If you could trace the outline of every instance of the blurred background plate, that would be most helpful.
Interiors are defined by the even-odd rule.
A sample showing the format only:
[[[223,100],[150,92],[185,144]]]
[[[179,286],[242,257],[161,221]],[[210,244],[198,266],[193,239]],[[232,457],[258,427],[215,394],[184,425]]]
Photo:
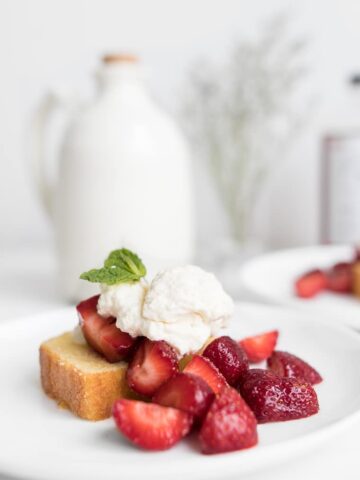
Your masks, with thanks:
[[[312,314],[315,320],[321,317],[326,321],[344,324],[360,330],[360,300],[354,296],[324,292],[314,298],[308,299],[302,299],[297,297],[294,292],[294,283],[297,277],[310,270],[317,268],[327,268],[338,262],[351,260],[354,254],[352,246],[333,246],[316,246],[285,250],[266,254],[249,261],[243,266],[240,272],[241,283],[246,292],[261,300],[273,303],[301,309]]]

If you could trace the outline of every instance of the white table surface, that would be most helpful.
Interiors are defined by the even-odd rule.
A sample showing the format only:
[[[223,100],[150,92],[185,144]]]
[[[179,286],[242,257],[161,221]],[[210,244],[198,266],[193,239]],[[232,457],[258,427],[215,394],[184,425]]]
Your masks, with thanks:
[[[59,298],[56,286],[56,271],[54,259],[51,250],[46,248],[37,249],[30,248],[20,250],[10,249],[0,251],[0,322],[20,316],[37,313],[62,307],[67,304]],[[301,480],[308,479],[345,480],[360,479],[360,421],[355,423],[346,431],[312,453],[283,464],[276,468],[243,478],[240,480]],[[2,476],[0,471],[0,480],[15,480]],[[21,461],[21,452],[19,452],[19,461]],[[243,294],[239,299],[245,299]],[[251,300],[247,295],[246,300]],[[194,478],[189,480],[196,480],[196,475]]]

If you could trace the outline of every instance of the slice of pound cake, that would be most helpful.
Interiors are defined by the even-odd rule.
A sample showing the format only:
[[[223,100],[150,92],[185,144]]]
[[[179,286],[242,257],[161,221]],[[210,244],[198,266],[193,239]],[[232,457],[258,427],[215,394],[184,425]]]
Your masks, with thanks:
[[[112,406],[115,400],[119,398],[132,396],[126,381],[126,372],[128,364],[122,361],[115,363],[110,363],[86,344],[77,343],[72,332],[68,332],[44,342],[40,347],[41,380],[44,391],[61,405],[69,409],[79,417],[90,420],[101,420],[107,418],[111,415]]]

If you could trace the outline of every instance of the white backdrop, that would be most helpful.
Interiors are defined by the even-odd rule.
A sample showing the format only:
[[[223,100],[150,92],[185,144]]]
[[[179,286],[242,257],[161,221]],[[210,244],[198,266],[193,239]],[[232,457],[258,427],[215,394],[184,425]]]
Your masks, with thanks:
[[[319,135],[329,124],[344,125],[355,120],[360,126],[360,105],[344,97],[344,82],[348,74],[360,68],[360,3],[356,0],[266,0],[94,0],[27,0],[0,0],[0,233],[0,246],[19,243],[42,244],[51,239],[51,228],[34,195],[23,140],[30,113],[49,85],[75,86],[80,90],[90,91],[90,76],[100,55],[106,51],[129,50],[139,54],[148,69],[150,86],[157,99],[170,110],[175,107],[186,69],[201,55],[220,60],[236,39],[244,35],[253,35],[266,17],[284,10],[290,15],[292,32],[307,39],[308,88],[314,93],[314,111],[292,153],[278,169],[274,167],[272,177],[260,201],[257,218],[257,233],[270,245],[275,247],[316,242],[318,235],[318,183]],[[226,225],[210,183],[203,179],[198,186],[200,240],[215,239],[222,235]]]

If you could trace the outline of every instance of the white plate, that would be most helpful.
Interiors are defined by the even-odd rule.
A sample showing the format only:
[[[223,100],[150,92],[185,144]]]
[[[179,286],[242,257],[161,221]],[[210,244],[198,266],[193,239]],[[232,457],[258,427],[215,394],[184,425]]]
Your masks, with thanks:
[[[315,319],[320,315],[324,320],[345,324],[354,328],[360,328],[360,300],[352,295],[337,294],[329,292],[324,292],[311,299],[302,299],[297,297],[294,292],[294,282],[302,273],[315,268],[327,268],[339,262],[353,259],[353,248],[348,246],[315,246],[287,250],[266,254],[249,261],[243,266],[240,272],[240,280],[243,287],[258,298],[273,303],[301,309],[313,314]]]
[[[77,317],[71,308],[46,315],[40,315],[10,322],[0,325],[0,383],[1,387],[0,404],[0,472],[19,478],[42,480],[86,480],[185,479],[205,480],[224,478],[240,478],[241,474],[277,464],[321,444],[352,422],[355,416],[359,416],[360,402],[360,336],[344,327],[329,326],[305,317],[300,313],[277,308],[245,304],[238,305],[229,333],[236,338],[273,328],[280,329],[279,348],[288,350],[306,359],[318,369],[325,379],[317,388],[321,410],[319,414],[307,419],[259,426],[259,446],[248,450],[226,454],[209,456],[201,455],[197,450],[195,438],[182,442],[170,451],[155,453],[143,452],[128,444],[117,432],[111,419],[95,423],[80,420],[67,411],[59,409],[54,402],[43,394],[39,383],[38,345],[45,339],[73,327]]]

